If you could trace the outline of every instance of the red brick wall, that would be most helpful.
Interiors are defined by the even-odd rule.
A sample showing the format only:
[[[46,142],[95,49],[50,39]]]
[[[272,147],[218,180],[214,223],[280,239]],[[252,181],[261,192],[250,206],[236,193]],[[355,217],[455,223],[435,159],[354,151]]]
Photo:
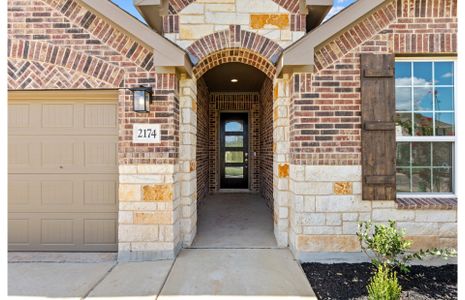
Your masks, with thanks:
[[[118,113],[120,122],[119,160],[120,164],[145,163],[175,163],[178,153],[178,127],[179,119],[177,93],[177,77],[171,74],[156,74],[153,65],[153,50],[126,33],[117,26],[82,6],[75,0],[64,1],[42,0],[8,0],[8,88],[12,90],[31,89],[66,89],[121,88],[120,92]],[[154,146],[132,144],[132,124],[154,122],[162,124],[162,144]],[[152,86],[154,90],[154,101],[149,114],[133,113],[132,108],[131,93],[126,88],[141,85]]]
[[[361,52],[382,53],[394,53],[398,55],[420,55],[436,56],[442,54],[456,54],[457,34],[456,0],[419,1],[409,0],[390,1],[354,25],[349,27],[318,48],[315,53],[317,71],[312,74],[301,73],[293,75],[291,89],[290,118],[291,162],[295,164],[308,164],[321,165],[325,164],[344,165],[360,164],[360,66],[359,56]]]
[[[266,78],[262,86],[260,93],[260,170],[260,194],[266,201],[269,207],[273,209],[273,84],[271,79]]]
[[[226,49],[237,48],[242,49],[246,49],[253,53],[257,54],[274,64],[280,56],[283,49],[274,41],[268,38],[247,30],[242,30],[240,25],[230,25],[228,29],[205,36],[195,42],[186,49],[190,56],[194,64],[205,59],[212,53]],[[260,70],[260,68],[258,60],[256,63]]]
[[[205,198],[209,191],[209,146],[210,142],[209,135],[209,92],[204,80],[202,78],[197,81],[197,144],[196,148],[197,176],[197,198],[198,204]]]

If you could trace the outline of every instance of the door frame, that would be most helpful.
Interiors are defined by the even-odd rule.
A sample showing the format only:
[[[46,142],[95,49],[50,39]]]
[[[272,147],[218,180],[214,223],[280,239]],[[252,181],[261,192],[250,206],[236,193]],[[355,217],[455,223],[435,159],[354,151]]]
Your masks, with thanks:
[[[251,123],[251,110],[219,110],[217,118],[217,130],[218,128],[216,139],[217,137],[217,143],[218,147],[216,151],[216,158],[218,163],[217,168],[217,174],[216,178],[218,183],[218,187],[217,191],[228,190],[230,189],[221,187],[222,170],[221,143],[221,118],[223,114],[246,114],[247,124],[247,150],[249,155],[247,173],[246,171],[247,177],[247,186],[245,189],[250,191],[251,183],[251,178],[252,170],[255,166],[252,158],[253,153],[251,153],[252,145],[250,141]],[[238,192],[239,191],[244,189],[237,188]]]

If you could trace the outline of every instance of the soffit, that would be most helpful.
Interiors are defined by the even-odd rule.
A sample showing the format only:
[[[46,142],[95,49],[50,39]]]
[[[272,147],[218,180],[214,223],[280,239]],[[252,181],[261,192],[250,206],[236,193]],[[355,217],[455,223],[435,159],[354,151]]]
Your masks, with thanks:
[[[256,68],[246,64],[240,63],[226,63],[215,67],[205,73],[203,77],[207,85],[210,92],[259,92],[265,79],[266,75]],[[238,79],[237,83],[231,82],[231,79]]]

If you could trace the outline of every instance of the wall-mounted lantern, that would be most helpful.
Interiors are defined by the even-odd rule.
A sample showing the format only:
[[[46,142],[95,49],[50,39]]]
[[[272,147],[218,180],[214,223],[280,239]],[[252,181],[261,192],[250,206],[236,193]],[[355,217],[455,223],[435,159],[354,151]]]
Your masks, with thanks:
[[[153,92],[152,87],[148,87],[140,86],[141,87],[133,88],[128,89],[131,90],[133,94],[133,110],[136,112],[149,112],[150,110],[150,106],[152,94]]]

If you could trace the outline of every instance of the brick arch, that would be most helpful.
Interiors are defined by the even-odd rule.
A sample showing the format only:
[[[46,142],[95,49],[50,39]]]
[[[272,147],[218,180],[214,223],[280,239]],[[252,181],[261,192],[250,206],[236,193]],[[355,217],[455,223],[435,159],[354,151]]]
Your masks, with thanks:
[[[8,40],[8,45],[7,49],[9,58],[34,62],[38,62],[63,68],[84,74],[86,77],[93,78],[97,81],[106,83],[110,87],[122,87],[124,83],[124,70],[118,67],[94,56],[90,56],[81,52],[73,50],[69,48],[38,41],[30,40]]]
[[[249,50],[250,49],[236,48],[231,48],[227,49],[223,49],[212,53],[203,59],[194,67],[193,72],[195,77],[199,78],[203,75],[209,70],[217,66],[225,63],[238,62],[246,64],[254,67],[258,69],[268,76],[271,80],[275,77],[276,70],[275,66],[267,59],[259,54]]]
[[[280,56],[283,50],[277,43],[265,37],[249,31],[242,30],[240,25],[230,25],[229,29],[211,34],[203,37],[195,42],[186,49],[193,63],[196,64],[213,53],[225,49],[238,48],[247,49],[255,53],[268,60],[272,64],[276,63]]]

